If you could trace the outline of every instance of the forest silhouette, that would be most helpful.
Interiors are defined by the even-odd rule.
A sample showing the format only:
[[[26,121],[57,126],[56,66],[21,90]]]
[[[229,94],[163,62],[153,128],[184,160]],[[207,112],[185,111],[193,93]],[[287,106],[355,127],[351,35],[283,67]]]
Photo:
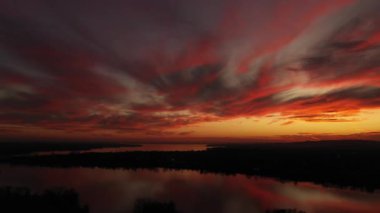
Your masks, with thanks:
[[[377,164],[380,160],[380,142],[366,141],[327,141],[325,142],[312,142],[285,144],[263,144],[215,146],[203,151],[138,151],[118,153],[75,153],[64,155],[26,156],[20,156],[5,158],[3,162],[18,164],[57,167],[94,167],[136,169],[142,168],[149,169],[159,168],[170,169],[186,169],[230,175],[237,174],[243,174],[249,176],[260,176],[273,177],[280,180],[297,182],[302,181],[308,181],[317,183],[327,186],[361,189],[370,192],[380,188],[380,168]]]

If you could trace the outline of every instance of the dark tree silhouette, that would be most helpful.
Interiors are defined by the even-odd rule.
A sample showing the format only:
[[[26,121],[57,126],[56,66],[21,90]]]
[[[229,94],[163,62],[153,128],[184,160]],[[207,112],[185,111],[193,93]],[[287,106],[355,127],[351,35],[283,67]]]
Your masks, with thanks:
[[[140,199],[135,202],[133,213],[178,213],[173,202],[161,202],[155,201],[148,199]]]
[[[274,209],[272,210],[267,210],[266,213],[307,213],[305,212],[300,210],[294,209]]]
[[[28,188],[10,187],[0,188],[0,212],[23,213],[27,212],[50,213],[88,213],[90,209],[86,206],[81,206],[79,202],[78,195],[75,191],[71,190],[62,189],[48,190],[44,192],[39,194],[31,192]]]

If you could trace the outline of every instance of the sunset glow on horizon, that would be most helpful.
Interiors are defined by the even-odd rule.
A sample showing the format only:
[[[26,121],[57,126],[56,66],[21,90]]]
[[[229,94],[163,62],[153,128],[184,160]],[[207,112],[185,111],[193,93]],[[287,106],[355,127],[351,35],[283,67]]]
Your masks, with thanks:
[[[215,142],[233,141],[237,142],[331,140],[345,139],[380,140],[380,1],[374,0],[270,0],[169,0],[55,1],[33,0],[29,1],[5,0],[0,2],[0,139],[33,140],[45,139],[74,140],[142,141]]]

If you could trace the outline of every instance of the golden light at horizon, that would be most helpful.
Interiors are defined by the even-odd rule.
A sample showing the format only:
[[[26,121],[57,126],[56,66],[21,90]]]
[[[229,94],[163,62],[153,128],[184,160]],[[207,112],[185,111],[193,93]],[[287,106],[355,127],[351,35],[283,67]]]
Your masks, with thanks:
[[[380,123],[380,109],[374,109],[372,110],[364,110],[357,114],[350,117],[351,121],[347,121],[341,122],[337,121],[331,122],[326,121],[310,122],[302,120],[292,119],[288,119],[280,115],[269,117],[251,117],[237,118],[228,120],[202,123],[192,125],[176,129],[176,131],[194,131],[190,136],[203,137],[237,137],[241,138],[260,137],[267,137],[284,135],[311,134],[315,134],[317,135],[324,134],[347,135],[379,131]],[[289,120],[293,123],[286,124]]]

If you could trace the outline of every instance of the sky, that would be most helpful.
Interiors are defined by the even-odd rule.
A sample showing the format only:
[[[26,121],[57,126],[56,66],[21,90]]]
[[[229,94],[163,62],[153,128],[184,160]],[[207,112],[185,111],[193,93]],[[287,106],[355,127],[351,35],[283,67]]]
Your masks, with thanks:
[[[287,141],[351,139],[380,140],[380,12],[380,1],[373,0],[134,0],[0,0],[0,139],[114,140],[121,141],[134,140],[149,141],[170,140],[184,142],[203,140],[214,141]]]

